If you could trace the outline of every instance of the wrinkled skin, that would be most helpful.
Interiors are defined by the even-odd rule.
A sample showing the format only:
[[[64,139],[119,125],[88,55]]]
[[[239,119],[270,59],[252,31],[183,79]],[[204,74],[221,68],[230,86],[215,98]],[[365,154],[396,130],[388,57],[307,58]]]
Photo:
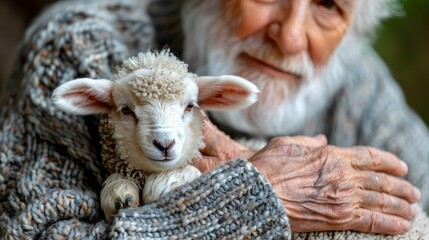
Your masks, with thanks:
[[[411,228],[411,222],[416,213],[413,204],[420,199],[420,192],[408,182],[398,177],[407,175],[407,166],[392,154],[368,147],[357,147],[343,148],[327,145],[327,139],[322,135],[311,137],[300,136],[292,137],[280,137],[272,139],[265,148],[255,153],[234,141],[206,120],[203,133],[205,138],[206,148],[202,150],[204,158],[195,160],[194,164],[203,172],[210,170],[226,161],[240,157],[246,158],[269,180],[285,208],[291,221],[293,232],[299,232],[337,230],[354,230],[362,232],[389,234],[403,234]]]

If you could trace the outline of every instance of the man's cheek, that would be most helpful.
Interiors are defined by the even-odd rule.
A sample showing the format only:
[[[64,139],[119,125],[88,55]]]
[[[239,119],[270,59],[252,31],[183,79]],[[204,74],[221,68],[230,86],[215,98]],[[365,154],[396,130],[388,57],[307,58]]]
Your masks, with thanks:
[[[254,1],[232,1],[238,3],[232,4],[231,8],[225,11],[232,13],[227,15],[229,15],[231,19],[229,19],[228,24],[229,24],[233,21],[237,21],[232,25],[233,31],[238,38],[244,39],[250,36],[259,32],[270,22],[272,11],[270,8],[263,7],[258,4]]]
[[[334,30],[327,32],[322,32],[314,31],[309,33],[309,52],[310,56],[313,61],[314,65],[319,68],[324,67],[329,61],[335,50],[340,44],[345,34],[345,29],[338,27],[334,32]]]

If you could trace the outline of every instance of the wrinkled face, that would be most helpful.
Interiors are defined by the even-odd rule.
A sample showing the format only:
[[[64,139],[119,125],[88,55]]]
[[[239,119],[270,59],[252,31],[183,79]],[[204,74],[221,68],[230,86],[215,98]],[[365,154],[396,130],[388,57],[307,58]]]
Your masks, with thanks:
[[[222,0],[221,8],[225,13],[224,18],[231,26],[231,35],[237,39],[237,50],[226,56],[234,61],[231,71],[237,72],[244,77],[254,81],[262,91],[262,99],[274,94],[279,97],[276,102],[292,97],[303,83],[316,75],[325,66],[349,27],[354,10],[355,0]],[[221,40],[219,44],[225,44]],[[275,89],[285,89],[279,91]]]
[[[321,79],[336,50],[351,24],[357,0],[219,0],[218,5],[219,12],[215,13],[206,12],[204,16],[192,13],[192,8],[187,21],[185,12],[185,33],[188,38],[185,47],[185,59],[192,64],[198,74],[235,74],[243,77],[255,83],[261,91],[259,101],[250,107],[239,112],[229,113],[213,113],[214,117],[219,121],[245,132],[258,134],[277,135],[287,133],[281,129],[289,122],[288,116],[301,120],[301,115],[306,114],[306,101],[325,92],[324,85],[331,88],[328,78],[322,80],[327,82],[322,84]],[[193,28],[201,31],[204,27],[192,26],[187,29],[186,25],[192,22],[192,17],[206,18],[206,24],[210,27],[207,34],[191,30]],[[204,50],[195,51],[195,47],[198,37],[200,42],[208,42],[205,46],[201,45]],[[308,88],[315,89],[319,92],[310,92]],[[311,85],[320,84],[322,88]],[[194,22],[202,22],[197,19],[193,19]],[[316,99],[312,102],[321,102]],[[328,70],[334,72],[334,68]],[[285,109],[290,113],[284,113]]]
[[[142,99],[135,96],[134,92],[128,87],[122,83],[117,84],[114,88],[112,93],[114,102],[118,109],[110,114],[115,123],[115,137],[117,141],[118,152],[125,152],[129,160],[130,164],[138,169],[143,169],[151,171],[161,171],[176,168],[184,165],[198,154],[196,146],[198,146],[200,139],[200,122],[198,110],[193,108],[196,106],[198,91],[196,84],[191,80],[185,80],[186,88],[177,95],[179,99],[145,98],[143,102]]]
[[[230,22],[239,17],[236,25],[232,27],[233,34],[246,44],[253,41],[255,46],[249,49],[244,48],[236,57],[238,61],[252,67],[261,74],[286,81],[299,81],[304,77],[309,77],[309,65],[297,64],[302,66],[296,69],[288,67],[288,62],[302,63],[306,58],[316,69],[324,67],[350,25],[355,6],[355,0],[223,0],[221,7],[226,11],[225,19]]]

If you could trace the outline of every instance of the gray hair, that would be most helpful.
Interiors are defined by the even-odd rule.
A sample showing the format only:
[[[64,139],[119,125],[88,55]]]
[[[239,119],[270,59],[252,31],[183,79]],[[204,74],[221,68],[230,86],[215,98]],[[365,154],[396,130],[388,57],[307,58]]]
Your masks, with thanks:
[[[377,29],[381,24],[385,20],[393,16],[398,16],[402,14],[402,11],[400,5],[397,0],[358,0],[354,21],[351,27],[351,31],[355,33],[356,36],[366,38],[374,36]]]

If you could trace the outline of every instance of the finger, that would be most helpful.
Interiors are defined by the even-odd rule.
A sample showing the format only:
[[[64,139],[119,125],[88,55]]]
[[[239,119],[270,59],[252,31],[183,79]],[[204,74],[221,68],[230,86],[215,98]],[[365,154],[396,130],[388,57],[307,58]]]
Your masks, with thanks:
[[[294,144],[307,146],[312,147],[321,147],[327,145],[328,141],[325,135],[320,134],[314,137],[304,136],[295,136],[291,137],[289,136],[285,136],[273,138],[270,142],[274,145],[285,145]]]
[[[291,228],[292,232],[296,233],[305,232],[313,232],[315,239],[319,239],[319,233],[321,239],[326,237],[323,233],[327,231],[342,231],[353,230],[358,232],[360,238],[365,239],[365,235],[372,233],[391,235],[403,234],[411,229],[411,225],[410,222],[398,217],[380,214],[376,212],[372,213],[371,211],[363,209],[359,214],[365,214],[370,216],[361,216],[345,223],[338,223],[326,221],[310,220],[312,221],[290,218]],[[367,236],[368,238],[372,238],[374,236]]]
[[[219,159],[214,157],[209,157],[205,156],[202,158],[197,158],[193,159],[193,165],[203,173],[208,172],[214,169],[219,166],[224,162]]]
[[[211,138],[211,136],[215,136],[222,133],[207,117],[206,117],[203,118],[202,129],[202,133],[204,137],[205,138],[209,138],[208,140],[212,139]]]
[[[231,137],[220,130],[208,119],[203,119],[203,126],[202,130],[203,138],[205,146],[201,151],[204,155],[215,156],[213,155],[218,155],[222,153],[230,153],[233,155],[232,153],[241,152],[245,152],[241,155],[246,158],[254,154],[248,148],[240,144],[231,138]]]
[[[377,192],[381,192],[401,198],[406,200],[411,203],[415,203],[419,201],[421,196],[420,191],[409,182],[403,179],[382,173],[373,172],[369,171],[366,171],[360,174],[363,180],[362,185],[366,190],[372,190]]]
[[[370,170],[382,172],[397,176],[404,176],[407,174],[408,170],[406,163],[400,160],[394,155],[390,153],[373,148],[369,147],[353,147],[353,152],[350,153],[355,156],[351,158],[352,160],[352,166],[358,169],[366,170]]]
[[[415,208],[408,202],[400,198],[390,195],[373,191],[365,191],[365,190],[360,193],[361,197],[360,198],[360,203],[362,207],[370,210],[375,211],[381,212],[389,215],[393,215],[409,220],[415,219],[416,212]]]
[[[364,232],[386,234],[390,235],[403,234],[411,229],[411,223],[408,221],[400,217],[386,214],[377,211],[373,211],[366,209],[359,209],[357,213],[357,218],[356,216],[357,221],[354,222],[352,230],[360,231]]]

